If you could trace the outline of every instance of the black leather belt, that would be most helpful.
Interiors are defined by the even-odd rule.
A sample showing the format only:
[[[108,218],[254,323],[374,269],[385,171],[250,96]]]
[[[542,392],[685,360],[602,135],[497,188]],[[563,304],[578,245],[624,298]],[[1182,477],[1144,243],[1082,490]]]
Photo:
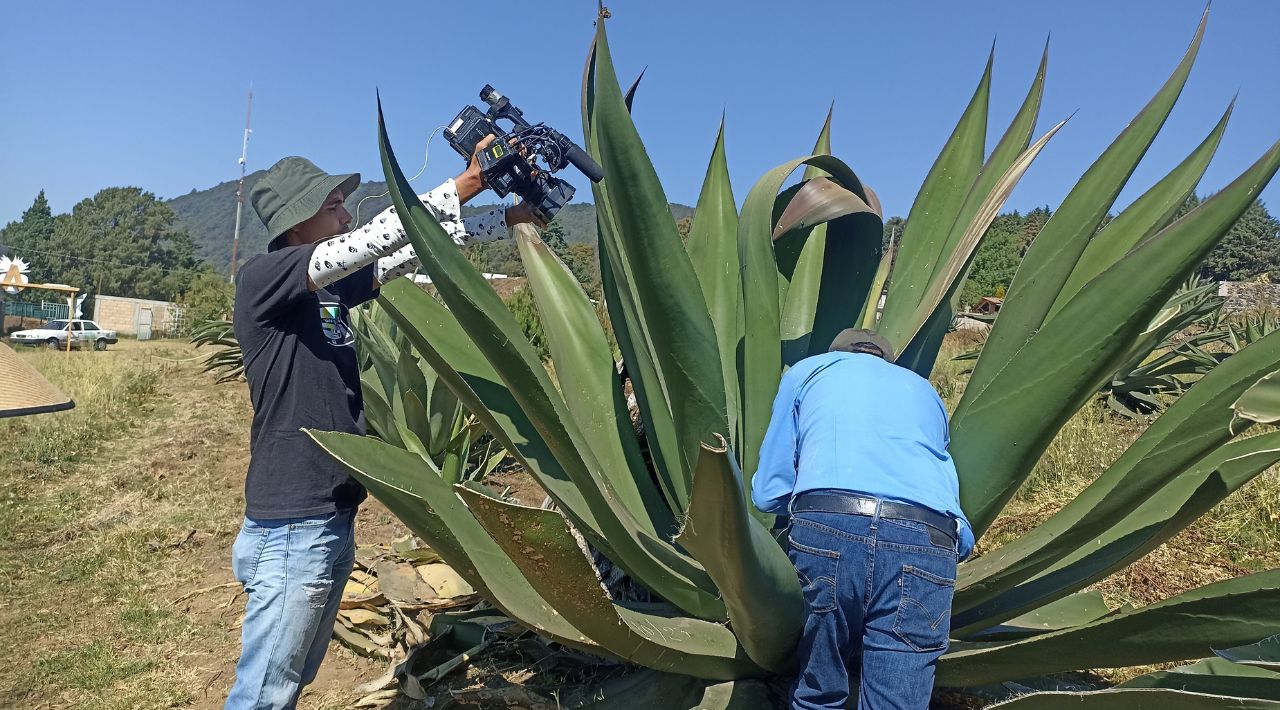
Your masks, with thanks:
[[[834,492],[809,492],[800,494],[793,499],[791,513],[812,512],[822,512],[858,515],[873,517],[876,513],[878,502],[881,517],[921,522],[950,536],[953,541],[959,539],[956,519],[917,506],[889,501],[880,501],[874,497]]]

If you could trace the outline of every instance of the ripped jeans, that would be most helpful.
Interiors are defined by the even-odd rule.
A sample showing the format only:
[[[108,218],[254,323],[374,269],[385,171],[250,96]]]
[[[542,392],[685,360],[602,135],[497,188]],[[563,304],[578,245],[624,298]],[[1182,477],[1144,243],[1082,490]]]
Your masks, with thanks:
[[[354,510],[343,510],[323,517],[264,520],[245,519],[232,550],[233,574],[243,585],[248,598],[242,633],[242,652],[236,668],[236,677],[225,706],[227,710],[293,710],[303,687],[313,681],[327,650],[342,593],[354,561]]]

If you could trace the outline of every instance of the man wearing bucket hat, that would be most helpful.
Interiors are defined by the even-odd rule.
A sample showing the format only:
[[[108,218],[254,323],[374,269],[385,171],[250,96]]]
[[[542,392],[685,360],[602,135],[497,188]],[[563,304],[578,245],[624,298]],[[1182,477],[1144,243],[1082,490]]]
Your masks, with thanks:
[[[248,594],[240,657],[227,709],[294,708],[302,688],[313,680],[328,646],[344,585],[354,560],[354,514],[367,493],[342,464],[328,455],[301,430],[307,428],[364,434],[363,400],[348,310],[374,298],[380,284],[415,269],[419,265],[393,207],[386,210],[362,227],[348,233],[351,216],[342,203],[359,186],[359,174],[329,175],[304,158],[288,157],[275,164],[250,190],[250,202],[268,230],[268,252],[248,259],[237,275],[233,323],[242,351],[254,411],[245,494],[245,518],[232,550],[233,572]],[[527,207],[501,208],[463,219],[460,206],[485,188],[475,158],[462,174],[420,197],[457,243],[506,231],[507,224],[533,220]]]
[[[970,552],[975,538],[959,506],[957,474],[948,452],[948,422],[943,402],[927,380],[894,363],[893,345],[871,330],[845,329],[834,339],[829,352],[798,361],[782,378],[752,484],[752,502],[762,511],[790,516],[787,553],[797,569],[808,613],[799,647],[800,672],[792,691],[792,708],[845,708],[851,691],[847,659],[853,659],[859,682],[859,708],[928,708],[936,662],[947,647],[957,562]]]

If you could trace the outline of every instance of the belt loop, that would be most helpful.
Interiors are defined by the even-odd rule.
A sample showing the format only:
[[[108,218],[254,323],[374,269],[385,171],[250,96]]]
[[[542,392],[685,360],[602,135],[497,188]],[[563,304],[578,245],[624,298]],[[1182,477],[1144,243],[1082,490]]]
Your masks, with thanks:
[[[875,509],[872,521],[871,528],[873,532],[877,530],[881,518],[882,510],[881,512],[882,500],[878,498],[875,498]]]

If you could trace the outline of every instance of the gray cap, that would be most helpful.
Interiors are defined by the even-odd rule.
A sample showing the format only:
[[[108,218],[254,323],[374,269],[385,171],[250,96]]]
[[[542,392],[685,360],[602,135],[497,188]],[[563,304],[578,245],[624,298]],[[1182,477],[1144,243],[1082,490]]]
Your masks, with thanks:
[[[849,328],[840,332],[832,342],[829,351],[833,352],[838,351],[860,353],[868,353],[871,346],[880,351],[886,361],[893,362],[896,357],[893,347],[886,338],[871,330]]]

